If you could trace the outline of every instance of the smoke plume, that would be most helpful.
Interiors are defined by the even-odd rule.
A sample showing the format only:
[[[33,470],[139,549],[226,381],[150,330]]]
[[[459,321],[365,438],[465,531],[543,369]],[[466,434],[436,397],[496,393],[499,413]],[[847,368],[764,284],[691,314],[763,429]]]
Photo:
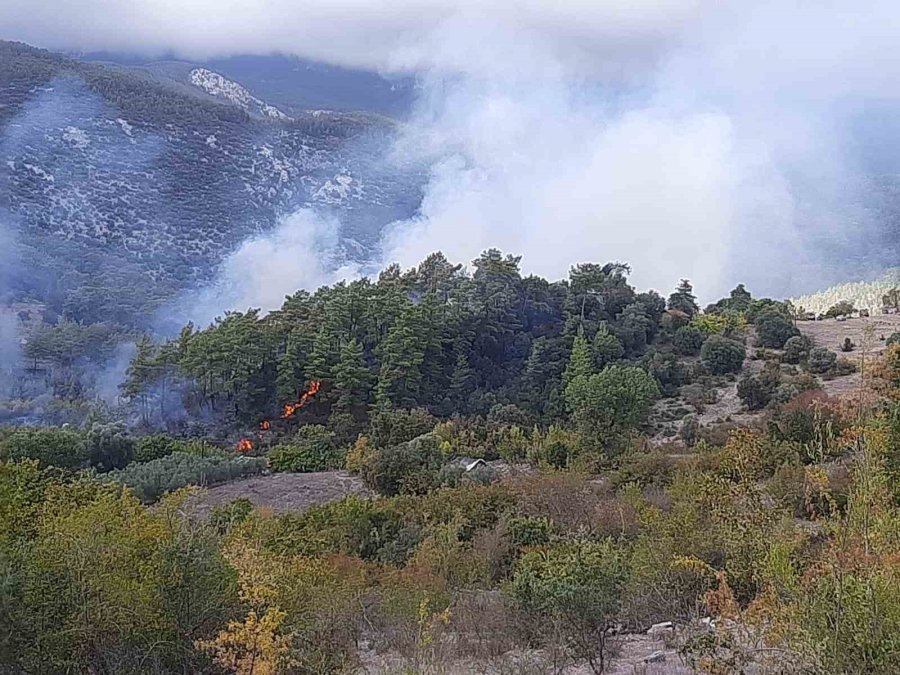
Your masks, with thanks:
[[[491,245],[524,255],[524,269],[559,279],[575,261],[627,260],[634,267],[636,284],[668,290],[682,275],[691,277],[703,298],[710,299],[742,280],[756,292],[784,296],[871,272],[896,258],[896,237],[884,219],[885,194],[872,179],[873,171],[896,171],[896,143],[878,122],[900,110],[893,90],[900,68],[894,40],[900,26],[900,8],[888,0],[724,3],[702,0],[563,2],[544,1],[400,0],[389,5],[359,0],[251,3],[163,3],[138,0],[115,4],[90,0],[69,8],[51,0],[11,0],[0,11],[4,35],[71,49],[125,49],[193,57],[278,51],[344,65],[417,74],[422,94],[393,153],[431,165],[429,183],[418,216],[389,226],[382,242],[383,262],[415,263],[432,250],[443,249],[454,260],[467,261]],[[286,221],[275,235],[249,241],[225,263],[208,307],[272,305],[297,286],[310,287],[344,274],[334,241],[321,233],[336,226],[306,212]]]

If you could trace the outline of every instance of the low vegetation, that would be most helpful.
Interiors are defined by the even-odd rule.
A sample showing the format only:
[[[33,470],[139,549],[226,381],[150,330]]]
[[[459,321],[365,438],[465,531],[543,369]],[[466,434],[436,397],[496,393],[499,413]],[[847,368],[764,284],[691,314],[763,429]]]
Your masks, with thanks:
[[[95,420],[68,428],[16,427],[0,432],[0,672],[53,673],[350,673],[380,662],[384,672],[447,673],[462,663],[485,672],[558,672],[573,665],[598,673],[606,670],[626,634],[671,621],[678,629],[670,640],[685,662],[706,673],[894,673],[899,669],[900,343],[870,357],[851,399],[829,397],[821,385],[856,366],[797,333],[786,304],[753,297],[742,287],[701,311],[686,280],[666,299],[630,288],[623,265],[578,265],[566,283],[519,276],[517,259],[490,251],[477,261],[471,277],[435,255],[414,271],[387,270],[377,282],[359,281],[289,298],[280,312],[231,314],[204,331],[188,327],[171,343],[143,341],[131,365],[127,391],[143,424],[131,429]],[[195,487],[268,472],[316,472],[337,469],[352,472],[372,492],[285,514],[253,507],[250,493],[199,518],[191,506]],[[147,433],[177,399],[184,415],[169,433]],[[706,411],[730,391],[742,419],[717,419]],[[678,433],[660,439],[656,422],[665,413]],[[297,391],[315,391],[288,415],[278,404],[297,400]],[[191,438],[203,418],[215,420],[216,433]]]

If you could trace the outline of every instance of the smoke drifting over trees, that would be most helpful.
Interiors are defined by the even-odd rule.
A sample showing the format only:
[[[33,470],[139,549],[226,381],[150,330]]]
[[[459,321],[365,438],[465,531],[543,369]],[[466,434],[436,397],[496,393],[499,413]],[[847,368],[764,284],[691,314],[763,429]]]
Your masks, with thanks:
[[[382,261],[410,264],[441,248],[453,259],[471,259],[491,244],[523,253],[527,270],[561,278],[572,259],[624,259],[634,264],[640,283],[667,288],[683,273],[694,279],[701,294],[719,293],[739,279],[772,293],[799,292],[877,269],[896,254],[883,215],[885,197],[872,188],[869,168],[892,153],[871,138],[881,133],[870,103],[893,109],[889,91],[899,69],[892,45],[900,14],[890,2],[828,4],[766,2],[726,8],[711,2],[676,0],[662,3],[540,3],[400,2],[386,9],[358,3],[306,3],[302,13],[288,3],[236,7],[225,13],[211,3],[193,2],[168,12],[146,3],[132,3],[120,13],[80,3],[78,15],[63,23],[52,3],[8,3],[2,13],[7,35],[68,48],[116,49],[195,56],[281,51],[328,62],[418,75],[421,95],[394,155],[430,162],[430,182],[418,217],[391,226],[384,237]],[[330,281],[332,269],[311,278],[305,254],[294,263],[279,255],[266,272],[289,283],[267,287],[268,297],[250,301],[269,305],[297,286]],[[257,241],[244,245],[236,260],[265,253]],[[203,23],[203,38],[182,29]]]

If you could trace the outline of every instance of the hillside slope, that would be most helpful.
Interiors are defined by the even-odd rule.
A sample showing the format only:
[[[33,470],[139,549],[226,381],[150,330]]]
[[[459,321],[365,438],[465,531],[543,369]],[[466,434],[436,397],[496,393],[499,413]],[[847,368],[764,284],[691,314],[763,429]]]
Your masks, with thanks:
[[[301,207],[321,208],[338,215],[345,228],[342,236],[354,243],[354,256],[364,255],[384,223],[410,215],[418,203],[417,173],[413,168],[382,165],[383,149],[395,132],[394,123],[374,115],[327,112],[295,118],[252,115],[238,105],[224,103],[187,84],[182,85],[144,69],[85,63],[16,43],[0,42],[0,208],[20,248],[21,265],[13,272],[13,291],[37,296],[71,317],[92,321],[100,308],[117,307],[115,318],[130,321],[176,289],[208,277],[217,262],[247,236],[271,228],[279,217]]]

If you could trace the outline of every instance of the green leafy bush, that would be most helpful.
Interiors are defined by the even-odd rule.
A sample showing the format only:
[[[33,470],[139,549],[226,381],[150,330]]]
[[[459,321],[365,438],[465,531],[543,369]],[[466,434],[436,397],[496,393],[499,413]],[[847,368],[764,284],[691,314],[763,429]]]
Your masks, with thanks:
[[[606,654],[607,630],[617,614],[628,577],[626,562],[612,543],[575,542],[564,545],[527,552],[516,563],[507,591],[518,608],[533,619],[534,639],[568,644],[573,657],[587,659],[594,667],[595,672],[602,672]]]
[[[176,439],[166,435],[161,434],[140,437],[136,439],[133,462],[146,462],[161,458],[176,452],[181,452],[203,457],[217,455],[221,456],[227,453],[205,441]]]
[[[694,355],[698,354],[707,336],[705,332],[693,325],[679,327],[675,332],[673,338],[673,347],[679,354],[686,355]]]
[[[567,402],[573,411],[576,420],[585,430],[595,431],[608,430],[614,427],[625,429],[633,428],[645,421],[653,402],[659,397],[660,393],[656,380],[642,368],[635,366],[614,365],[606,368],[598,374],[576,377],[568,386],[565,393]]]
[[[307,472],[333,470],[343,466],[344,456],[335,443],[334,434],[321,425],[306,425],[299,430],[293,440],[289,443],[278,445],[269,452],[269,466],[276,471]]]
[[[704,342],[700,355],[703,363],[710,372],[715,375],[720,375],[739,372],[742,368],[746,353],[744,346],[739,343],[724,337],[713,335]]]
[[[809,339],[804,336],[797,335],[790,338],[784,343],[782,359],[785,363],[792,364],[798,364],[807,357],[811,345]]]
[[[154,502],[165,493],[190,485],[203,486],[261,473],[265,467],[265,458],[233,456],[199,457],[188,453],[176,452],[161,458],[145,463],[133,463],[124,469],[108,472],[107,478],[131,487],[139,498],[145,502]]]
[[[761,373],[752,375],[746,375],[739,380],[737,387],[737,395],[750,411],[760,410],[769,404],[778,388],[780,381],[777,371],[767,370]]]
[[[765,310],[758,315],[754,323],[756,330],[759,345],[766,348],[781,349],[788,340],[799,335],[798,331],[791,320],[781,312],[772,310]]]
[[[132,461],[135,448],[135,441],[128,436],[123,425],[119,424],[109,424],[107,425],[94,425],[87,436],[87,444],[91,466],[102,472],[123,468]]]
[[[371,444],[378,448],[388,447],[409,441],[433,430],[438,421],[433,415],[423,409],[392,409],[379,412],[372,419],[368,437]]]
[[[41,468],[52,466],[64,469],[75,470],[86,468],[90,465],[91,455],[85,438],[81,433],[67,429],[49,428],[22,428],[14,431],[5,438],[0,445],[0,456],[10,460],[37,459]]]
[[[807,367],[810,372],[817,374],[825,374],[835,366],[837,359],[837,354],[823,347],[815,347],[810,350],[807,362]]]
[[[395,495],[402,492],[415,494],[425,492],[436,485],[443,458],[439,448],[438,440],[434,434],[426,434],[407,442],[381,449],[370,463],[364,467],[361,473],[364,480],[369,487],[384,495]]]

